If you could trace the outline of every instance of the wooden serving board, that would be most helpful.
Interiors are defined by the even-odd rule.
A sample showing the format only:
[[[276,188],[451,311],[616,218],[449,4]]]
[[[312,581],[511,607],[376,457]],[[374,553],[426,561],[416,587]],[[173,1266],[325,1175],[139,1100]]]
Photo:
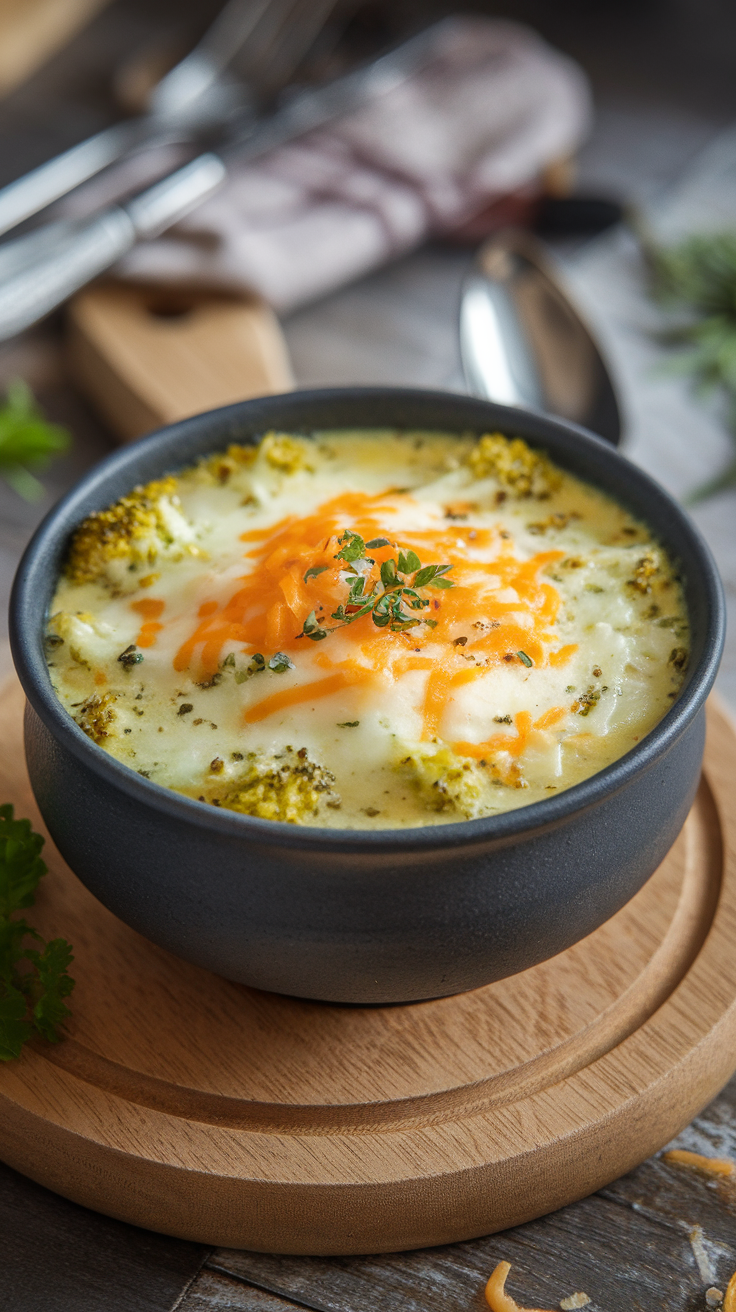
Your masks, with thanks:
[[[71,301],[67,318],[69,368],[74,379],[118,437],[127,441],[182,418],[255,396],[286,391],[294,385],[287,350],[275,313],[260,299],[150,288],[108,282],[92,285]]]
[[[628,1170],[665,1144],[716,1094],[736,1066],[736,734],[722,711],[711,705],[703,783],[685,829],[664,863],[627,907],[591,936],[551,961],[472,993],[413,1005],[363,1008],[314,1003],[249,990],[189,965],[147,942],[99,905],[47,844],[49,870],[32,915],[44,935],[65,934],[74,943],[76,987],[68,1036],[56,1046],[37,1041],[0,1070],[0,1157],[20,1171],[73,1200],[135,1224],[214,1245],[316,1255],[390,1251],[458,1241],[514,1225],[586,1195]],[[22,762],[22,693],[14,681],[0,695],[0,796],[40,824]]]

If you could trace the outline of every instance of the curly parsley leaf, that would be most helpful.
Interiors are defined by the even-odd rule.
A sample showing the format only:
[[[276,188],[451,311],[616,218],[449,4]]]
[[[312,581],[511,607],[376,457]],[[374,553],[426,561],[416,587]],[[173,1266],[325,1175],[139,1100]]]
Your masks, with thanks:
[[[33,904],[36,889],[47,868],[39,855],[45,839],[32,831],[29,820],[15,820],[12,805],[0,805],[0,1061],[16,1058],[34,1030],[51,1042],[59,1041],[58,1026],[70,1013],[64,1001],[75,985],[67,970],[73,959],[71,946],[64,939],[55,939],[46,943],[24,918],[14,918],[17,911]]]
[[[37,978],[34,994],[37,998],[33,1011],[33,1024],[42,1036],[52,1042],[58,1041],[57,1027],[72,1013],[62,1000],[70,995],[76,982],[68,975],[68,968],[73,960],[73,952],[67,940],[58,938],[48,942],[41,953],[30,949],[26,954],[36,968]]]
[[[0,984],[0,1061],[8,1061],[19,1056],[24,1045],[31,1036],[32,1027],[25,1018],[27,1011],[27,1003],[25,995],[3,980]]]
[[[67,430],[46,420],[37,404],[29,387],[24,381],[17,379],[8,385],[5,404],[0,406],[0,474],[18,495],[29,501],[38,500],[44,493],[44,487],[32,471],[44,469],[51,459],[67,451],[71,438]]]
[[[0,917],[5,919],[14,911],[31,906],[40,879],[48,870],[39,855],[44,843],[43,837],[33,832],[29,820],[14,820],[12,804],[0,805]]]

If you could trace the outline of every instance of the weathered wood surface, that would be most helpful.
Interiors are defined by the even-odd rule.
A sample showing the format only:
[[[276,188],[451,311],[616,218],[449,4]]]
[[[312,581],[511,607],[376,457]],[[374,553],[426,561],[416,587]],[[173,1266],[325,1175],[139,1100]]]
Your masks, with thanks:
[[[480,1312],[485,1281],[498,1260],[513,1263],[507,1287],[522,1306],[554,1309],[571,1293],[583,1291],[591,1298],[590,1312],[706,1312],[705,1291],[712,1286],[723,1290],[736,1267],[736,1186],[717,1186],[707,1177],[654,1158],[600,1193],[542,1219],[485,1239],[432,1250],[364,1258],[315,1259],[276,1257],[222,1249],[211,1254],[177,1312],[215,1312],[224,1308],[246,1312],[285,1312],[294,1305],[325,1312]],[[674,1144],[706,1154],[736,1156],[736,1078]],[[700,1226],[711,1273],[700,1272],[689,1237],[693,1226]]]
[[[197,1272],[207,1251],[199,1246],[132,1227],[89,1211],[44,1189],[0,1163],[0,1312],[161,1312],[172,1307]]]

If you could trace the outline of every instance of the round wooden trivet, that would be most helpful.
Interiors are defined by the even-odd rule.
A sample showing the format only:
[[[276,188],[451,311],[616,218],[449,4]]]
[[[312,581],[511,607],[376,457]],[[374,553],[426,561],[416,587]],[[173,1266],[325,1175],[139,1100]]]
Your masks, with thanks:
[[[526,972],[465,995],[407,1006],[361,1008],[312,1003],[248,990],[185,963],[152,945],[112,916],[85,890],[48,843],[45,855],[50,868],[33,914],[44,935],[63,934],[74,943],[76,987],[67,1038],[55,1047],[40,1040],[0,1070],[0,1158],[35,1180],[80,1203],[141,1226],[215,1245],[304,1254],[344,1254],[397,1250],[462,1240],[519,1223],[586,1195],[636,1165],[678,1132],[726,1082],[736,1064],[736,735],[722,711],[711,706],[703,784],[684,831],[648,885],[611,921],[567,952]],[[0,796],[40,823],[23,767],[20,689],[13,683],[0,696]]]

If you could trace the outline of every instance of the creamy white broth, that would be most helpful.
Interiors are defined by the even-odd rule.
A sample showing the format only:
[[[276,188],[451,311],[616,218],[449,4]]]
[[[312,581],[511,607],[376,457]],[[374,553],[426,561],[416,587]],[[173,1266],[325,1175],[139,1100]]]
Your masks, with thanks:
[[[443,823],[494,814],[552,796],[619,758],[658,722],[677,694],[687,661],[687,617],[676,571],[647,528],[609,497],[557,468],[517,438],[364,431],[296,436],[269,434],[256,449],[242,446],[140,490],[79,526],[51,607],[46,648],[52,680],[60,700],[89,736],[117,759],[158,783],[205,802],[272,819],[337,828],[379,828]],[[448,567],[423,585],[428,565]],[[378,610],[353,617],[378,598]],[[397,588],[416,585],[395,604]]]

